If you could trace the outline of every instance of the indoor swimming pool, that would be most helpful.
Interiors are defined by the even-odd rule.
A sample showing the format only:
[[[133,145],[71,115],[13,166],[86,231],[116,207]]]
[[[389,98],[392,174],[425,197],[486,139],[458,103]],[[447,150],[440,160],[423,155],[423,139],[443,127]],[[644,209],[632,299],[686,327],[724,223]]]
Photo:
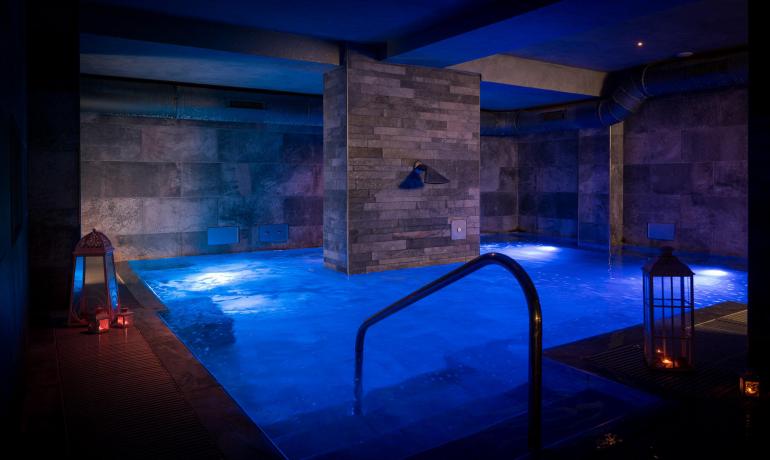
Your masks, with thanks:
[[[489,266],[372,327],[367,335],[364,377],[364,416],[351,416],[355,332],[365,318],[459,265],[455,264],[349,276],[324,268],[321,248],[131,261],[130,265],[169,309],[162,315],[168,325],[249,415],[289,458],[361,456],[392,458],[408,456],[473,433],[526,410],[527,352],[527,309],[524,297],[514,278],[500,266]],[[533,241],[494,241],[482,242],[481,252],[499,252],[514,258],[528,271],[539,292],[543,315],[543,348],[642,323],[642,268],[646,258]],[[747,272],[726,263],[706,263],[684,257],[695,273],[695,298],[698,308],[726,301],[747,302]],[[567,392],[581,380],[569,371],[549,363],[545,373],[546,398]],[[643,396],[613,392],[612,399],[643,404]]]

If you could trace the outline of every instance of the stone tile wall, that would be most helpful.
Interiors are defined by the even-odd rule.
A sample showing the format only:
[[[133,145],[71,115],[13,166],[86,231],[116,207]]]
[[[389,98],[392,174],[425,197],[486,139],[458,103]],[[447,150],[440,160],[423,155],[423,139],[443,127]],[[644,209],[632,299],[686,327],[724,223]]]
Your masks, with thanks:
[[[519,230],[551,236],[576,238],[578,233],[578,172],[580,137],[577,131],[527,135],[516,138],[518,153],[518,176]]]
[[[517,144],[513,138],[505,137],[493,137],[483,136],[481,140],[480,173],[480,187],[481,231],[490,233],[497,232],[508,232],[518,229],[518,175]]]
[[[347,72],[345,68],[338,68],[324,75],[324,159],[323,244],[325,265],[338,271],[347,272],[348,256],[348,216],[347,211],[348,201],[347,102]]]
[[[671,245],[681,250],[747,257],[747,225],[748,151],[747,130],[748,92],[744,87],[678,95],[647,101],[639,112],[626,120],[624,172],[624,239],[627,244],[647,246]],[[655,241],[647,238],[647,223],[675,223],[676,237],[675,241]]]
[[[609,208],[610,204],[610,136],[608,128],[600,129],[582,130],[578,132],[578,139],[579,145],[578,152],[578,243],[608,243],[610,230]]]
[[[324,218],[341,222],[346,220],[347,273],[362,273],[467,260],[479,254],[479,76],[458,71],[386,64],[351,53],[345,67],[346,112],[344,118],[336,111],[325,109],[325,146],[346,146],[346,198],[337,197],[339,190],[328,190],[326,211],[335,213]],[[414,161],[420,159],[450,180],[449,184],[427,185],[421,189],[403,190],[397,187],[412,169]],[[341,244],[335,227],[325,228],[325,253],[333,254]],[[450,222],[455,219],[466,221],[466,239],[456,240],[451,239]],[[341,166],[341,150],[326,150],[325,171]],[[340,90],[330,82],[339,76],[327,75],[326,98],[337,98]],[[347,216],[343,216],[343,206],[334,206],[333,201],[346,201]],[[327,265],[339,269],[343,268],[327,258]],[[332,126],[345,125],[344,130]]]
[[[118,260],[164,257],[273,248],[320,246],[321,242],[323,195],[322,170],[322,135],[319,127],[181,120],[101,115],[84,112],[81,116],[81,207],[82,233],[96,227],[112,238]],[[207,228],[220,226],[239,226],[240,239],[236,245],[207,245]],[[258,241],[258,226],[284,223],[289,225],[289,240],[283,243],[267,243]]]

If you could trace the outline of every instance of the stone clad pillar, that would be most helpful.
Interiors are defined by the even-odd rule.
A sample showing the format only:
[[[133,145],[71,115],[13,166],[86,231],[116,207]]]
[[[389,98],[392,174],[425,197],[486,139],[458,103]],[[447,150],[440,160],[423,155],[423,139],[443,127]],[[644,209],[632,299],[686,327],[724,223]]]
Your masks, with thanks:
[[[324,260],[327,267],[350,274],[471,260],[479,254],[479,148],[480,136],[479,75],[460,71],[387,64],[349,51],[344,66],[326,73],[324,83]],[[423,188],[402,189],[398,186],[410,172],[416,160],[420,160],[450,180],[448,184],[427,184]]]

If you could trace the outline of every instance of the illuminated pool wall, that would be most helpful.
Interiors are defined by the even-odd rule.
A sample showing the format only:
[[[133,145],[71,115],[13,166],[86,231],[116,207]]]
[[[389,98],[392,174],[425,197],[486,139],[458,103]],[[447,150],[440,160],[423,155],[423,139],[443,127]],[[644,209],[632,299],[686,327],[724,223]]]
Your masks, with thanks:
[[[637,246],[670,245],[681,250],[743,257],[747,256],[747,119],[747,88],[734,87],[720,90],[680,94],[649,100],[623,123],[608,129],[562,131],[501,138],[481,136],[481,229],[488,232],[518,230],[542,235],[573,238],[582,243],[606,244],[610,241]],[[648,224],[673,225],[673,240],[649,238]]]
[[[316,96],[288,95],[206,88],[192,86],[84,77],[81,81],[81,229],[85,234],[95,227],[109,236],[115,245],[117,260],[169,257],[224,252],[320,246],[322,233],[322,167],[321,98]]]

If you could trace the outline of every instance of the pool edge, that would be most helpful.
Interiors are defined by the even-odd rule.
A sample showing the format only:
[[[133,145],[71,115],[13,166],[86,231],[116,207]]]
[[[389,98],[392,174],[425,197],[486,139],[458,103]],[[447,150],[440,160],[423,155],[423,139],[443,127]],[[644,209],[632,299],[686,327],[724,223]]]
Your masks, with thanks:
[[[182,394],[225,457],[229,459],[286,459],[285,455],[275,445],[266,434],[246,413],[242,408],[168,327],[158,314],[166,309],[165,305],[160,301],[152,290],[133,271],[128,262],[117,262],[116,267],[120,280],[142,308],[135,311],[135,326],[146,340],[152,350],[173,379]]]

